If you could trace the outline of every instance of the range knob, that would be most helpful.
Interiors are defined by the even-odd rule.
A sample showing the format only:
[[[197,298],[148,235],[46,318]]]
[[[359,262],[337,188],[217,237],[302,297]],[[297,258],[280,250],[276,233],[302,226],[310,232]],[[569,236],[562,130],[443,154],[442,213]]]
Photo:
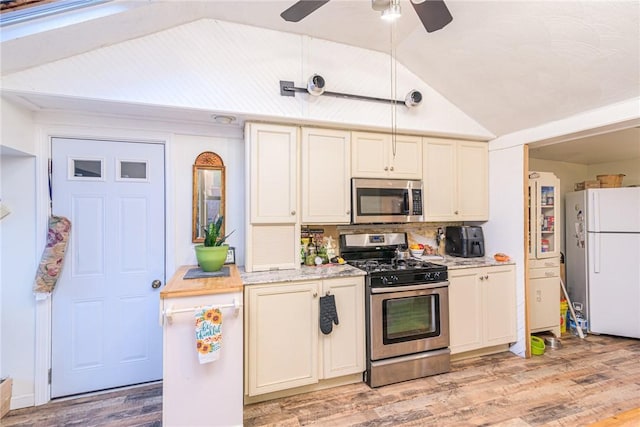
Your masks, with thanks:
[[[380,279],[382,284],[384,285],[388,285],[389,284],[389,280],[386,276],[382,276]]]

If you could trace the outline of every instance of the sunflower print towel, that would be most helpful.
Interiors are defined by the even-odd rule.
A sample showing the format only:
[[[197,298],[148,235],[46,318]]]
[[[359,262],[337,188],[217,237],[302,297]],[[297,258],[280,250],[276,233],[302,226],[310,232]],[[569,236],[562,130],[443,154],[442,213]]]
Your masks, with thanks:
[[[195,329],[196,345],[199,361],[202,364],[212,362],[219,359],[222,341],[222,314],[220,309],[210,306],[200,307],[195,310]]]

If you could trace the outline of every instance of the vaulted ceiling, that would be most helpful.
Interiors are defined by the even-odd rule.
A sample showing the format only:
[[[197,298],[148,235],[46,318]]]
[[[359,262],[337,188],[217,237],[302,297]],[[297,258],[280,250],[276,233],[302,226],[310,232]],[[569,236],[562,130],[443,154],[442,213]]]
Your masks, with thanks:
[[[279,15],[296,0],[276,0],[231,1],[227,0],[185,1],[176,0],[140,2],[114,1],[109,4],[126,10],[76,24],[20,37],[4,37],[0,49],[3,75],[103,46],[133,38],[205,17],[300,34],[389,53],[393,44],[396,59],[467,114],[498,136],[562,119],[576,114],[640,96],[640,2],[633,0],[525,1],[445,0],[454,20],[443,29],[432,33],[426,32],[408,0],[400,0],[403,12],[392,33],[391,26],[380,19],[380,13],[373,10],[369,0],[332,0],[298,23],[286,22]]]

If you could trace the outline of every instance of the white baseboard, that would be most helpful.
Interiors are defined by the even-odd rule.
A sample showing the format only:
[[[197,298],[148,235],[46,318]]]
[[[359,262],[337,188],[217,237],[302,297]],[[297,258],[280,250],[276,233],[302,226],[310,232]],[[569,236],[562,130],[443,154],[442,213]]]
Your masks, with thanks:
[[[20,409],[22,408],[35,406],[35,395],[32,393],[28,394],[24,394],[19,396],[12,396],[10,404],[10,410]]]

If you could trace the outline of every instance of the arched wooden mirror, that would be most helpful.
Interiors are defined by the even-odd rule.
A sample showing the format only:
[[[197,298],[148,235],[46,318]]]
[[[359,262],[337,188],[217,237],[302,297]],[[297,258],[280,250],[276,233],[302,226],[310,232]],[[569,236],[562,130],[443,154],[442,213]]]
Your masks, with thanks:
[[[218,215],[224,215],[225,211],[225,167],[221,157],[213,152],[207,151],[199,154],[196,159],[193,168],[192,242],[199,243],[204,241],[205,234],[203,229],[209,222],[214,221]],[[220,232],[224,237],[224,222]]]

